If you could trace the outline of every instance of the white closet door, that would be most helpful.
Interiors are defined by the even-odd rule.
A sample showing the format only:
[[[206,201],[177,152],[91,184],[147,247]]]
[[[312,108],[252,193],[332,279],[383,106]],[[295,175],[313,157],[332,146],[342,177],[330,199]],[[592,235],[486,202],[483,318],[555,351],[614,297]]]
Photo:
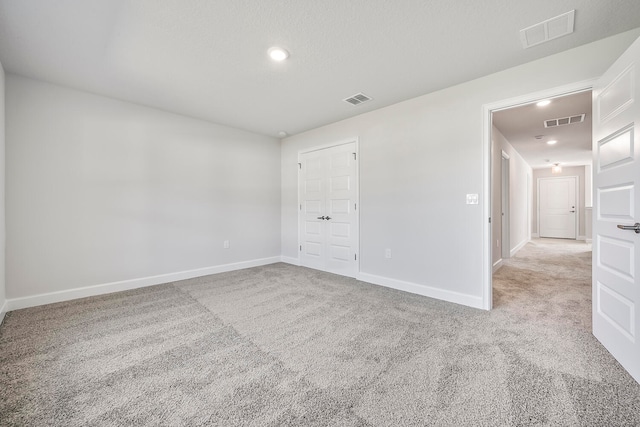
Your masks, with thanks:
[[[355,143],[350,143],[301,154],[300,159],[301,166],[299,183],[300,201],[300,265],[348,276],[355,277],[358,270],[357,254],[358,242],[357,191],[357,171]]]

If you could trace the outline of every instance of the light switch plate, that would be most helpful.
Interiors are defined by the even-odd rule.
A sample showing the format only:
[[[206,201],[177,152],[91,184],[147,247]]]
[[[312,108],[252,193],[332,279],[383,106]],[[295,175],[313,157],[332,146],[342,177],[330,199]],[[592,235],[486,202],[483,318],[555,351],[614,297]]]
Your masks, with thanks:
[[[478,194],[467,194],[466,197],[466,204],[470,205],[477,204],[478,204]]]

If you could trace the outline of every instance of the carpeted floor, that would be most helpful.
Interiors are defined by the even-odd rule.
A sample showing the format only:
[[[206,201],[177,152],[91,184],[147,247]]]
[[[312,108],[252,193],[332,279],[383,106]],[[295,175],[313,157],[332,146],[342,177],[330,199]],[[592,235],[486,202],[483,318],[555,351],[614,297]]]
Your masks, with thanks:
[[[487,312],[388,289],[283,263],[108,295],[10,312],[0,328],[0,425],[38,426],[203,425],[236,426],[424,426],[572,425],[599,426],[640,425],[640,387],[590,334],[590,248],[585,243],[545,240],[531,242],[494,275],[495,310]]]

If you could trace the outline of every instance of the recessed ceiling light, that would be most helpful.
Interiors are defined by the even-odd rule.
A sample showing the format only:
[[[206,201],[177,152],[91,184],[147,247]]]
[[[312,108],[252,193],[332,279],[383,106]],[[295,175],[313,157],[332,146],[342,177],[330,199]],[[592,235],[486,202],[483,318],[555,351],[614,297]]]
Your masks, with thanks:
[[[289,135],[288,134],[286,131],[280,131],[278,134],[279,137],[283,138]]]
[[[544,100],[542,100],[536,103],[537,106],[540,107],[546,106],[550,104],[551,102],[550,100],[546,99]]]
[[[275,61],[282,61],[288,58],[290,53],[286,50],[282,48],[278,47],[273,47],[268,50],[268,52],[269,56]]]
[[[559,141],[555,140],[548,140],[547,143],[549,145],[553,145],[557,143]]]

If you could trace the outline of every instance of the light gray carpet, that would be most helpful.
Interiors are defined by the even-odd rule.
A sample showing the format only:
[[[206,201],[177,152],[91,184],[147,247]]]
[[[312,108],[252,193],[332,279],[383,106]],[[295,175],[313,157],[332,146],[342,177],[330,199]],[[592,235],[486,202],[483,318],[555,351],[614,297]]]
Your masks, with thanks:
[[[10,312],[0,328],[0,425],[57,426],[180,425],[261,426],[409,426],[584,425],[603,426],[640,425],[640,388],[590,334],[590,251],[584,243],[537,240],[527,246],[494,276],[495,310],[486,312],[404,293],[321,272],[279,264],[211,276],[127,292]]]

